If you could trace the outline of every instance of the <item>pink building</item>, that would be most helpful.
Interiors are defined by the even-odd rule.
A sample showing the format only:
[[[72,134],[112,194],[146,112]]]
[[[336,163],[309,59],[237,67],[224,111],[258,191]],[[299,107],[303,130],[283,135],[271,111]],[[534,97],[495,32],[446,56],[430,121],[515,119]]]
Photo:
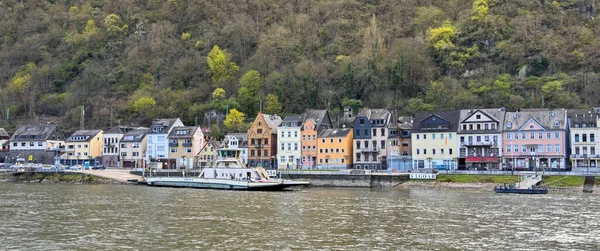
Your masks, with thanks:
[[[531,170],[544,168],[546,170],[551,170],[566,169],[566,152],[568,147],[566,138],[567,120],[567,112],[563,109],[550,110],[545,109],[523,110],[519,112],[506,112],[503,130],[503,155],[504,159],[503,164],[504,168],[510,170]]]

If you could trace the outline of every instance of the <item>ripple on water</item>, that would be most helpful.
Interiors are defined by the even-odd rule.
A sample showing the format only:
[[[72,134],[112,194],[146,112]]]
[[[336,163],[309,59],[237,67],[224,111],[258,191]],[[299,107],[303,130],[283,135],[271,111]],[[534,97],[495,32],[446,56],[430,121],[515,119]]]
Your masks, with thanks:
[[[561,193],[538,196],[513,196],[499,195],[484,191],[444,191],[421,189],[323,189],[315,188],[279,193],[156,188],[137,186],[29,184],[0,183],[0,235],[3,250],[62,250],[85,249],[116,250],[130,249],[271,250],[493,250],[502,249],[537,250],[596,250],[600,245],[599,196],[595,194]]]

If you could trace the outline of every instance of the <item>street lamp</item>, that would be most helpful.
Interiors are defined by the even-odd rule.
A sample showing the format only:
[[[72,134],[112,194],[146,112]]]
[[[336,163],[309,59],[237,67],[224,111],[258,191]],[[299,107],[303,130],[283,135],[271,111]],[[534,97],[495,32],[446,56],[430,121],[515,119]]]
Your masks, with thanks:
[[[330,155],[326,155],[325,158],[326,156],[327,169],[329,169],[329,164],[330,160],[328,159],[332,156]]]

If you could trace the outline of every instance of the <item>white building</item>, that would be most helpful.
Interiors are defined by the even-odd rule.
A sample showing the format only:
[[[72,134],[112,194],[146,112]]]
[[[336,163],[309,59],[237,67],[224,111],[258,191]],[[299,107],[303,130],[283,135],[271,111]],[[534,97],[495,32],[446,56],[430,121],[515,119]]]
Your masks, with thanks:
[[[277,154],[278,168],[283,169],[300,168],[302,164],[301,161],[302,154],[301,149],[301,130],[304,119],[304,116],[287,116],[277,128],[278,137],[277,138],[278,150]]]
[[[459,170],[471,169],[482,170],[497,170],[502,169],[501,159],[502,155],[502,126],[504,123],[506,113],[504,108],[498,108],[496,109],[469,109],[460,111],[460,123],[458,129],[458,135],[459,139],[458,144],[459,153],[458,166]]]
[[[116,126],[106,130],[104,134],[103,141],[102,164],[106,167],[121,167],[121,161],[119,157],[120,151],[120,142],[124,134],[131,129],[126,127],[120,126]]]
[[[62,147],[65,145],[65,137],[57,125],[50,124],[46,124],[41,126],[32,126],[28,125],[20,127],[9,140],[10,144],[10,151],[31,151],[50,150]]]
[[[172,129],[175,127],[185,126],[179,118],[173,119],[158,119],[154,120],[150,129],[147,135],[147,161],[152,168],[162,169],[164,165],[166,165],[169,160],[169,145],[168,136]]]
[[[225,135],[224,139],[222,142],[220,147],[222,148],[241,149],[242,151],[241,157],[244,164],[248,164],[248,135],[245,133],[230,133],[226,135]]]
[[[600,140],[596,140],[600,133],[598,126],[600,119],[598,113],[591,110],[569,110],[568,112],[570,131],[570,157],[572,169],[575,171],[583,171],[581,172],[592,171],[597,172],[600,159]]]

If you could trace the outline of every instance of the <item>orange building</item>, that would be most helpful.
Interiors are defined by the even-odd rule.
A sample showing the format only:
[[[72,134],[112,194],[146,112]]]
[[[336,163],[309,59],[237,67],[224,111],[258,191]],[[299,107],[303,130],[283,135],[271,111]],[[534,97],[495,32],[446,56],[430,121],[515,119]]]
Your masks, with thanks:
[[[259,112],[254,122],[248,130],[248,165],[252,167],[260,166],[269,169],[273,169],[276,163],[277,145],[277,128],[282,121],[280,117],[276,115],[263,114]]]
[[[319,132],[317,140],[317,147],[318,151],[317,156],[317,169],[347,169],[352,167],[353,161],[353,132],[352,128],[341,128],[339,129],[324,129]]]
[[[305,120],[302,128],[301,129],[301,142],[302,168],[310,169],[315,168],[318,162],[317,159],[317,138],[319,130],[328,129],[332,128],[332,124],[327,110],[317,110],[307,109],[305,115]]]

